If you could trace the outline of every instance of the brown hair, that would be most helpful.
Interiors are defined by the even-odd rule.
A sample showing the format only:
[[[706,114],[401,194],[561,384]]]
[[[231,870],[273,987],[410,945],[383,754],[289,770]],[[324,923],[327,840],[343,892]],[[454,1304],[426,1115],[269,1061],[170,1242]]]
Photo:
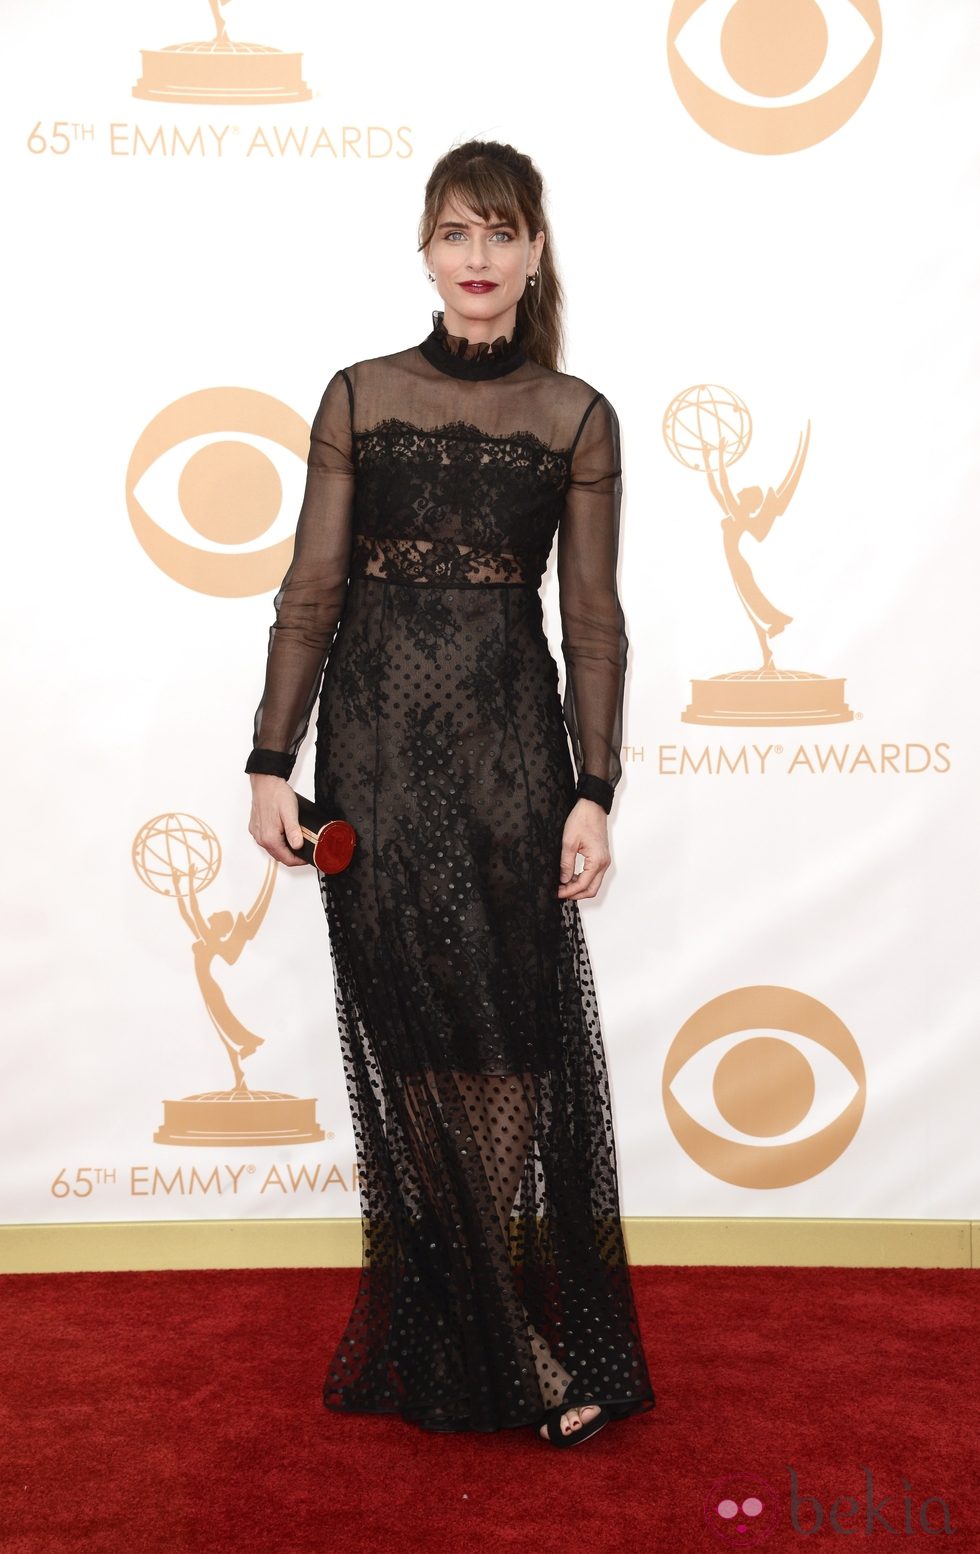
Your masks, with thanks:
[[[445,202],[450,198],[473,209],[483,221],[502,220],[514,225],[518,233],[525,225],[532,240],[539,230],[546,234],[534,287],[527,286],[517,304],[517,320],[527,355],[550,370],[557,370],[564,349],[563,330],[564,293],[558,275],[547,217],[544,210],[543,178],[529,157],[510,145],[492,141],[471,140],[451,148],[435,164],[426,185],[424,207],[419,229],[419,252],[428,246]]]

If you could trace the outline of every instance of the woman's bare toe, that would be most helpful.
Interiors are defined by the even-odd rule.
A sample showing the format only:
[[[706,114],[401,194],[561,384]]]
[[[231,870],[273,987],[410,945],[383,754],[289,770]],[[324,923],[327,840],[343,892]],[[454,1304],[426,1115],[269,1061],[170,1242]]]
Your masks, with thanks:
[[[584,1406],[571,1408],[562,1414],[560,1424],[562,1434],[567,1435],[580,1428],[582,1424],[587,1423],[599,1412],[599,1405],[582,1405]],[[542,1426],[539,1430],[539,1434],[543,1439],[547,1439],[547,1426]]]

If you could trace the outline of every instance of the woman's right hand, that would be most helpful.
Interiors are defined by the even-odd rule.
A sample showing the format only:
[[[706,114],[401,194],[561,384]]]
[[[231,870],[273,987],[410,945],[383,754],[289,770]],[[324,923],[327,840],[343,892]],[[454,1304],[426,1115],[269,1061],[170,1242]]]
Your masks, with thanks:
[[[278,861],[289,866],[306,866],[305,860],[290,850],[290,845],[297,848],[302,845],[303,838],[298,819],[298,804],[295,792],[284,778],[264,773],[254,773],[249,775],[252,788],[252,802],[248,828],[256,842]]]

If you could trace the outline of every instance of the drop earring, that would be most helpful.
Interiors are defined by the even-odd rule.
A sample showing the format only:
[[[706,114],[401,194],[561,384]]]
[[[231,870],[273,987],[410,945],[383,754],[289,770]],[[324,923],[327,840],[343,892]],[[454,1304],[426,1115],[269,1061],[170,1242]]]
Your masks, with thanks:
[[[527,285],[531,287],[535,286],[537,281],[537,272],[526,276]]]
[[[427,271],[427,277],[428,281],[433,282],[435,278],[433,274]]]

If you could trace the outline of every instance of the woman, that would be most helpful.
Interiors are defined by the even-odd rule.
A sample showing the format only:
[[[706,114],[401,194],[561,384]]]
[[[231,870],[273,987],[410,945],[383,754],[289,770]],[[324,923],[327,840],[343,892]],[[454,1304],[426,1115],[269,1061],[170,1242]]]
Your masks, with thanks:
[[[427,1429],[488,1431],[530,1423],[553,1445],[578,1443],[615,1418],[653,1407],[621,1231],[613,1131],[602,1037],[578,902],[596,895],[610,860],[606,824],[618,778],[627,640],[615,580],[621,486],[617,418],[608,400],[581,379],[557,371],[562,294],[548,239],[541,178],[530,159],[504,144],[469,141],[438,161],[428,182],[419,244],[444,305],[421,344],[335,372],[313,420],[307,482],[291,565],[276,597],[264,686],[253,732],[251,836],[274,857],[292,866],[301,840],[289,776],[317,697],[315,801],[354,826],[359,844],[346,871],[318,877],[328,924],[338,1019],[360,1171],[364,1259],[355,1305],[322,1389],[328,1409],[396,1414]],[[545,636],[539,587],[556,532],[565,696]]]

